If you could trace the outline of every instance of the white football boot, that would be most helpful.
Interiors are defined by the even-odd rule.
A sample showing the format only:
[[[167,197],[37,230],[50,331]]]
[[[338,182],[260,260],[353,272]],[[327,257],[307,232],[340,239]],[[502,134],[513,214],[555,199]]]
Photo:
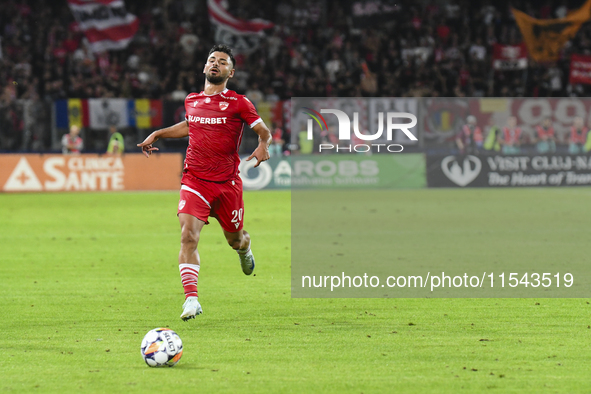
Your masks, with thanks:
[[[183,321],[187,321],[191,319],[194,319],[196,315],[202,314],[202,307],[198,301],[198,297],[188,297],[183,305],[183,313],[179,316]]]
[[[255,260],[249,245],[249,246],[246,252],[237,251],[240,261],[242,269],[245,275],[251,275],[255,267]]]

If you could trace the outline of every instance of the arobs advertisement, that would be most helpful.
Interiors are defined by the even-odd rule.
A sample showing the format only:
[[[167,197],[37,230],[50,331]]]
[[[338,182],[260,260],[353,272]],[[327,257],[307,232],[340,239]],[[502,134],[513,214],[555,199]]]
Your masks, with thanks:
[[[274,157],[254,168],[254,161],[242,161],[239,168],[244,190],[277,189],[319,189],[352,188],[420,188],[426,186],[425,169],[425,162],[423,154],[383,154],[370,156],[362,154],[328,154],[324,155],[281,157]]]

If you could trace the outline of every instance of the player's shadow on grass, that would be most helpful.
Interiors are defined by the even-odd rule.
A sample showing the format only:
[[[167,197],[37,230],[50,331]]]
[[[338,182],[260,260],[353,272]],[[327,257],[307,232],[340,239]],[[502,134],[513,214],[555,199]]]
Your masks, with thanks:
[[[198,366],[197,364],[189,363],[182,363],[182,361],[180,362],[172,368],[175,369],[188,369],[201,370],[205,370],[210,369],[210,368],[203,366]]]
[[[205,370],[212,369],[207,367],[201,366],[196,365],[198,364],[186,363],[180,363],[172,367],[168,367],[150,368],[146,366],[137,367],[137,369],[145,370],[147,368],[146,367],[151,370],[164,370],[175,369],[173,370],[182,369],[201,370]]]

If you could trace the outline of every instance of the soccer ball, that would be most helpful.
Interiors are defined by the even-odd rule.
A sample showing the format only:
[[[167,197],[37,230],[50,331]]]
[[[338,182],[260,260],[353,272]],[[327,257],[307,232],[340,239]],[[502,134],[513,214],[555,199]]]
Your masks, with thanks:
[[[175,332],[167,328],[157,328],[148,332],[142,340],[141,349],[142,356],[147,365],[151,367],[165,367],[163,366],[173,367],[181,358],[183,350],[182,340]]]

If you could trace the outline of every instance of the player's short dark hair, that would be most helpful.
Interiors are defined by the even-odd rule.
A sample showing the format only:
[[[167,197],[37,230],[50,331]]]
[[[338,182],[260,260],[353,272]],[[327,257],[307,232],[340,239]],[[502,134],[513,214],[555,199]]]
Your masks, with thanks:
[[[232,51],[232,49],[226,45],[221,44],[217,44],[213,46],[209,52],[208,57],[214,52],[222,52],[228,55],[232,63],[232,68],[235,68],[235,60]]]

